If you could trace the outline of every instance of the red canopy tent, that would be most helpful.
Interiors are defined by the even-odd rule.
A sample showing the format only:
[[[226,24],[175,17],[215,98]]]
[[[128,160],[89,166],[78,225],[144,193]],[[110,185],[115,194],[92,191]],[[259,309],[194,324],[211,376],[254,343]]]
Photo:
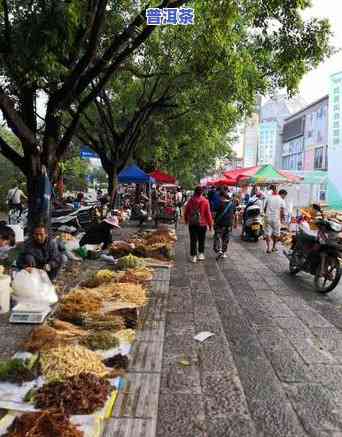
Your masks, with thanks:
[[[150,173],[150,176],[154,178],[157,182],[157,183],[161,184],[165,183],[166,184],[175,184],[176,182],[176,178],[166,173],[159,170],[155,170],[154,172]]]
[[[298,183],[302,180],[305,179],[299,176],[295,175],[292,173],[288,171],[282,170],[278,170],[279,173],[283,176],[287,178],[290,183]]]
[[[209,186],[217,186],[215,187],[224,186],[231,186],[235,185],[235,182],[232,180],[228,178],[220,178],[222,179],[218,179],[210,181],[208,183]]]
[[[260,166],[254,166],[252,167],[242,168],[229,171],[225,172],[224,175],[227,179],[231,180],[231,185],[235,185],[239,183],[242,179],[246,177],[255,175],[257,171],[262,167]]]

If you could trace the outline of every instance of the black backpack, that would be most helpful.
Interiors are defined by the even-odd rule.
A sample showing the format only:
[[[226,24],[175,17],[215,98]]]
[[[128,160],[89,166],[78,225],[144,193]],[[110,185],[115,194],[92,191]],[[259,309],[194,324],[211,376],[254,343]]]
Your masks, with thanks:
[[[199,225],[200,225],[201,219],[200,208],[198,207],[196,208],[192,208],[190,212],[189,219],[189,225],[194,225],[192,226]]]

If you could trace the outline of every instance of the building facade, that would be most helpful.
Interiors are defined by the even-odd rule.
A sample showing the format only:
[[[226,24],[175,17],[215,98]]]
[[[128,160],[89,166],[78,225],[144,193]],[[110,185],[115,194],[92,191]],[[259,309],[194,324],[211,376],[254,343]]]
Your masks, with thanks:
[[[237,157],[233,157],[224,161],[224,171],[228,171],[237,169],[243,167],[243,162],[244,164],[243,158]]]
[[[304,108],[286,119],[283,127],[282,136],[282,157],[281,168],[285,170],[296,171],[304,171],[327,170],[328,164],[328,131],[329,95],[324,97]]]
[[[278,94],[274,96],[270,99],[262,106],[260,114],[260,119],[258,139],[258,165],[271,164],[277,168],[281,168],[282,164],[282,132],[285,121],[289,116],[300,108],[304,106],[304,102],[302,98],[298,97],[294,99],[287,99],[287,96]]]
[[[328,195],[329,204],[332,208],[340,210],[342,209],[342,171],[341,167],[342,151],[342,72],[330,76],[329,91],[329,110],[328,125],[329,135],[328,141],[329,145],[328,154],[329,161],[328,174],[329,178]]]
[[[246,119],[244,126],[243,141],[243,167],[251,167],[257,165],[258,153],[258,129],[260,121],[260,117],[261,105],[262,101],[261,96],[257,96],[256,101],[256,105],[254,113],[250,117]]]
[[[275,164],[278,139],[280,133],[279,128],[277,121],[264,121],[259,125],[258,148],[258,165],[271,164]]]
[[[251,167],[257,165],[258,147],[258,138],[259,116],[258,112],[253,114],[246,120],[244,129],[243,144],[243,167]]]

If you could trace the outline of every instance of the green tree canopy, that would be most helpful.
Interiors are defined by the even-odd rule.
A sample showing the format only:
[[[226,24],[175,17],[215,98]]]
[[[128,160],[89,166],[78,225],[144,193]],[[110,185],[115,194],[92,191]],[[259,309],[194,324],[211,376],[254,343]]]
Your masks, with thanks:
[[[210,138],[232,126],[238,118],[252,107],[257,93],[264,94],[274,87],[287,88],[289,92],[295,91],[299,81],[305,72],[314,67],[329,53],[329,24],[324,20],[302,21],[301,12],[310,4],[308,0],[222,0],[213,1],[193,0],[161,0],[142,1],[139,8],[130,0],[3,0],[0,12],[0,44],[2,85],[0,89],[0,108],[8,125],[21,142],[19,154],[0,136],[0,152],[27,175],[30,200],[35,196],[34,177],[42,174],[44,166],[52,178],[58,163],[67,151],[83,113],[97,98],[108,83],[112,81],[111,99],[113,104],[115,132],[122,134],[130,150],[144,132],[141,111],[145,111],[150,97],[150,105],[161,99],[162,107],[152,110],[166,115],[166,123],[171,118],[192,112],[191,121],[206,122],[211,127]],[[196,24],[192,26],[146,26],[145,7],[177,7],[185,4],[195,9]],[[44,94],[47,101],[43,122],[37,118],[36,103],[38,94]],[[185,132],[173,132],[179,139],[177,147],[183,147]],[[187,130],[192,131],[196,126],[188,125]],[[202,151],[208,145],[201,141]]]
[[[306,1],[273,1],[220,1],[214,2],[192,1],[196,14],[196,25],[187,27],[161,27],[148,39],[137,55],[121,66],[119,72],[82,120],[81,131],[101,157],[103,164],[111,179],[114,168],[120,169],[133,156],[138,160],[152,166],[161,166],[188,180],[193,180],[218,157],[229,153],[229,142],[226,137],[235,125],[253,109],[257,95],[264,95],[278,88],[286,88],[289,94],[295,93],[299,82],[305,72],[313,68],[330,53],[329,42],[329,24],[323,20],[302,21],[301,12],[310,4]]]

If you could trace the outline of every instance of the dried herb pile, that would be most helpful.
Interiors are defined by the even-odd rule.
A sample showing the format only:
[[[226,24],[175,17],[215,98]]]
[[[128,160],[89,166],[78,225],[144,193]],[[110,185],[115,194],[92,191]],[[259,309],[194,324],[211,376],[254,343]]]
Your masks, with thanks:
[[[131,268],[144,267],[144,261],[140,258],[130,254],[124,257],[120,258],[117,264],[118,268],[123,270]]]
[[[76,289],[71,292],[64,297],[61,301],[58,310],[58,316],[63,320],[72,322],[79,321],[82,314],[97,314],[102,312],[103,302],[103,298],[96,290],[92,289]]]
[[[63,382],[51,382],[38,389],[34,397],[35,405],[38,408],[44,409],[57,408],[62,410],[67,414],[91,414],[98,409],[103,408],[110,394],[111,390],[110,384],[107,380],[100,378],[95,375],[87,373],[82,373],[79,375],[68,378]]]
[[[98,284],[109,282],[115,278],[115,274],[113,271],[106,269],[102,269],[104,270],[99,270],[95,275],[95,279],[100,283]]]
[[[115,331],[120,330],[125,328],[125,321],[123,317],[118,315],[108,314],[102,315],[94,316],[96,315],[81,317],[80,321],[82,326],[87,329],[100,330],[110,330]]]
[[[21,359],[13,358],[15,359],[3,360],[0,361],[0,381],[21,384],[24,382],[33,380],[37,377],[36,372],[33,371],[29,363]]]
[[[152,280],[153,278],[153,274],[151,270],[147,268],[138,268],[134,269],[130,269],[125,272],[118,282],[125,283],[139,283],[143,284]]]
[[[69,421],[69,417],[60,411],[42,411],[44,412],[30,413],[26,413],[15,419],[8,432],[4,437],[83,437],[84,434],[75,426]]]
[[[141,284],[127,283],[116,282],[118,283],[114,283],[104,284],[98,287],[97,291],[103,296],[104,304],[107,303],[106,307],[108,311],[113,310],[121,303],[124,309],[124,304],[128,304],[137,307],[145,305],[147,302],[146,290],[142,286]]]
[[[128,367],[129,362],[128,357],[120,354],[118,354],[103,361],[106,366],[106,367],[110,367],[116,369],[127,369]]]
[[[103,364],[100,357],[94,352],[82,346],[76,345],[70,346],[62,346],[43,352],[40,358],[42,373],[47,380],[63,380],[69,377],[83,373],[91,373],[96,375],[99,377],[104,377],[108,375],[108,369]]]
[[[136,334],[135,330],[131,329],[126,329],[119,331],[114,334],[117,339],[118,339],[120,343],[127,343],[131,344],[135,340]]]
[[[81,329],[80,329],[69,323],[58,320],[54,320],[50,326],[46,325],[39,326],[33,330],[30,337],[24,342],[23,346],[24,350],[34,353],[39,351],[43,351],[48,349],[55,348],[60,345],[74,343],[83,337],[86,337],[89,333]]]
[[[107,331],[97,331],[99,332],[94,331],[87,337],[83,341],[83,345],[87,347],[92,350],[105,350],[113,348],[119,346],[119,340],[114,336],[113,332]]]

